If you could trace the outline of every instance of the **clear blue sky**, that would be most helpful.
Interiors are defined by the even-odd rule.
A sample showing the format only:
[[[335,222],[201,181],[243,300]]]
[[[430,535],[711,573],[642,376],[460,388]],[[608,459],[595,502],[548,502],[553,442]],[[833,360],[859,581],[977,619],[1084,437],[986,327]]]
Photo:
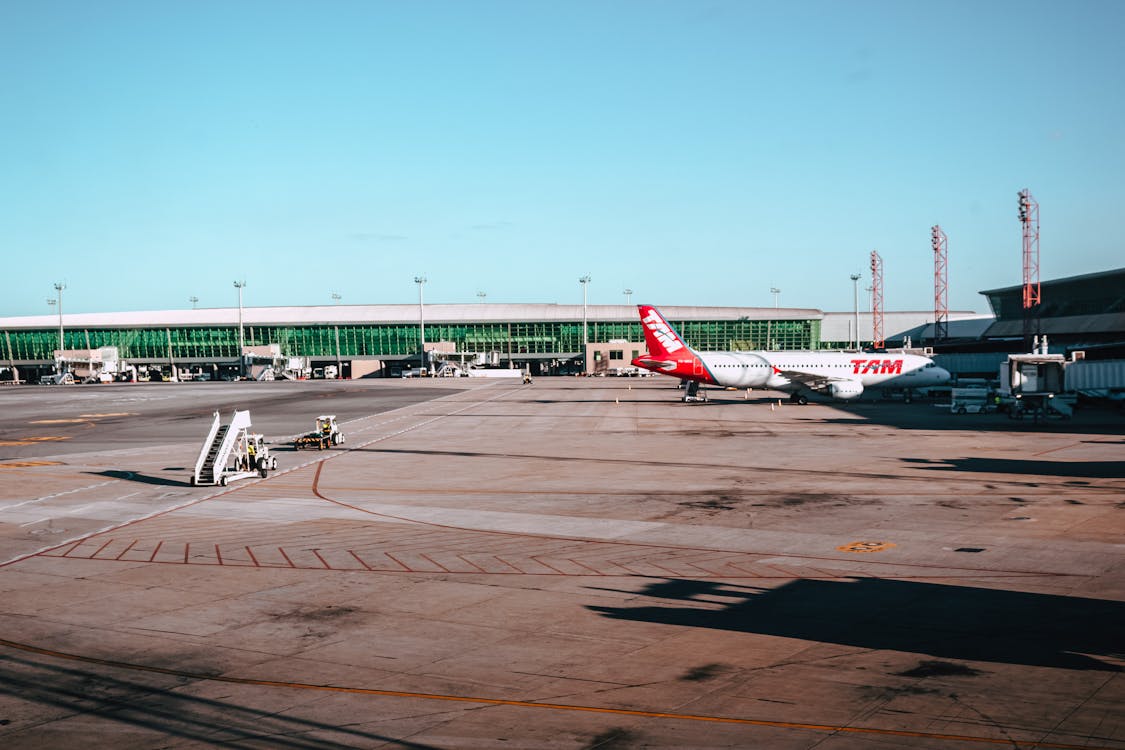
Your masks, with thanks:
[[[54,281],[64,281],[67,312],[161,309],[235,305],[234,278],[245,278],[247,306],[330,304],[333,290],[347,303],[416,302],[415,274],[427,275],[426,302],[529,302],[581,303],[580,275],[591,274],[590,304],[622,304],[628,287],[634,303],[769,306],[779,286],[782,305],[851,310],[853,272],[869,284],[869,251],[884,256],[886,309],[933,309],[931,226],[938,222],[949,235],[951,308],[987,310],[978,290],[1021,283],[1021,238],[1015,195],[1026,186],[1041,204],[1042,279],[1125,266],[1119,219],[1125,199],[1125,3],[1116,0],[1067,2],[643,0],[469,1],[9,0],[0,4],[0,246],[3,258],[1,315],[46,314]]]

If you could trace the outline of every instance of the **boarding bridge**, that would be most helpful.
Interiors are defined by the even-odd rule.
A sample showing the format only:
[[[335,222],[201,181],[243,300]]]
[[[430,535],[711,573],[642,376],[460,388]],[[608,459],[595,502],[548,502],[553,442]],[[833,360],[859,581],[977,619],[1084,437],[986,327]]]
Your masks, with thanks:
[[[235,411],[229,424],[222,426],[219,412],[216,410],[211,428],[199,455],[192,480],[192,485],[204,485],[225,484],[228,477],[226,470],[231,455],[239,445],[251,423],[249,411]]]

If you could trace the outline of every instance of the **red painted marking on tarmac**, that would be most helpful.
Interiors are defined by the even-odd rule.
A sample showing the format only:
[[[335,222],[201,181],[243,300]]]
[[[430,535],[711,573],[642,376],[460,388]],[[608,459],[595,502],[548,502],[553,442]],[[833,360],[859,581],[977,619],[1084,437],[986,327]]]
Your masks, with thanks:
[[[409,572],[413,572],[409,567],[396,558],[389,552],[384,552],[383,554],[394,562],[401,567],[404,571]]]
[[[361,557],[352,550],[348,550],[349,554],[360,563],[363,567],[369,571],[373,570]]]
[[[682,577],[681,573],[656,563],[649,561],[645,562],[653,567],[654,567],[664,571],[675,577]],[[712,572],[708,575],[714,575]]]
[[[100,547],[89,557],[96,558],[98,554],[114,541],[113,537],[108,540]]]
[[[622,563],[617,562],[610,560],[609,563],[626,571],[631,575],[641,575],[641,574]]]
[[[332,570],[332,566],[321,556],[318,549],[313,549],[308,551],[310,551],[314,554],[324,567],[325,569]]]
[[[732,562],[728,562],[726,565],[742,572],[748,576],[758,578],[762,577],[761,575],[753,572],[742,567],[737,563]]]
[[[516,571],[521,574],[527,574],[522,569],[497,555],[493,555],[493,558],[510,567]]]
[[[157,544],[152,553],[149,559],[149,562],[153,562],[156,556],[161,548],[163,544],[163,540],[160,540]]]
[[[255,567],[261,567],[258,561],[249,546],[245,546],[245,549],[248,555]]]
[[[491,529],[477,529],[417,520],[412,518],[374,511],[328,497],[319,491],[319,481],[324,464],[327,458],[318,463],[310,490],[317,497],[332,504],[376,517],[389,518],[421,526],[480,534],[485,534],[530,539],[546,539],[554,541],[572,541],[588,544],[592,541],[586,538],[504,531]],[[950,570],[963,571],[971,575],[980,573],[983,577],[1034,576],[1069,577],[1079,574],[1028,570],[994,569],[934,564],[878,561],[871,560],[863,563],[872,566],[891,566],[898,568]],[[710,553],[721,553],[770,557],[785,557],[797,560],[817,560],[839,562],[840,558],[821,555],[799,555],[767,551],[753,551],[721,549],[706,549]],[[598,540],[592,543],[642,548],[699,552],[701,548],[676,545],[615,540]],[[936,578],[941,579],[955,577],[950,574],[929,576],[893,576],[897,579],[919,580]],[[598,575],[607,575],[571,559],[570,561]],[[777,577],[792,578],[801,577],[791,574],[781,575],[782,570]],[[396,559],[395,561],[406,570],[413,572]],[[774,577],[753,575],[753,577]]]
[[[1109,750],[1108,746],[1095,746],[1088,743],[1076,744],[973,735],[944,734],[925,731],[757,719],[575,704],[565,704],[460,695],[385,690],[350,686],[265,680],[225,675],[205,674],[148,665],[109,660],[68,652],[61,652],[0,638],[2,646],[48,657],[135,671],[174,676],[192,680],[276,688],[300,689],[357,695],[391,697],[515,707],[551,711],[580,712],[611,715],[825,732],[834,734],[870,735],[884,737],[900,737],[1015,747],[1026,745],[1053,750]]]
[[[440,563],[435,560],[428,555],[424,553],[419,553],[421,557],[427,560],[435,565],[445,572],[454,572]]]
[[[77,546],[96,537],[188,508],[203,502],[221,497],[244,488],[244,487],[233,487],[225,491],[189,502],[182,505],[139,518],[130,520],[102,530],[90,533],[73,542]],[[11,559],[0,564],[0,568],[9,566],[37,556],[54,556],[50,554],[72,543],[67,541],[52,547]]]
[[[120,560],[131,548],[137,544],[138,540],[134,539],[125,549],[114,558],[116,560]]]
[[[77,549],[83,544],[85,540],[80,540],[73,543],[66,552],[62,553],[61,557],[66,557],[68,556]]]
[[[531,556],[530,559],[537,563],[554,571],[558,574],[563,575],[567,575],[567,574],[536,556]]]
[[[475,568],[482,573],[486,573],[486,571],[478,565],[469,560],[463,555],[457,555],[458,559],[460,559],[465,562],[469,565]]]
[[[215,553],[219,566],[223,565],[223,561],[220,549],[217,543],[214,546]]]
[[[579,567],[583,568],[591,572],[591,574],[600,576],[605,575],[602,571],[592,568],[572,558],[568,558],[568,561],[573,563]]]
[[[288,556],[281,547],[277,547],[279,552],[291,568],[295,568],[296,567]]]
[[[1035,456],[1040,456],[1068,448],[1074,447],[1083,445],[1079,442],[1078,442],[1043,451],[1032,455]]]

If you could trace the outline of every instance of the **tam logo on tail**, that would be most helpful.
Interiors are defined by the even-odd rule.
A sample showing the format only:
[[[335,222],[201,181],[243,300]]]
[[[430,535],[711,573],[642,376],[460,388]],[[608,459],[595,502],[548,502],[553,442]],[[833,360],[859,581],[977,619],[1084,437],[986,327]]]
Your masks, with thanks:
[[[673,353],[685,347],[671,327],[654,308],[649,308],[642,318],[642,323],[655,339],[663,348],[665,353]],[[659,352],[650,352],[654,355]]]

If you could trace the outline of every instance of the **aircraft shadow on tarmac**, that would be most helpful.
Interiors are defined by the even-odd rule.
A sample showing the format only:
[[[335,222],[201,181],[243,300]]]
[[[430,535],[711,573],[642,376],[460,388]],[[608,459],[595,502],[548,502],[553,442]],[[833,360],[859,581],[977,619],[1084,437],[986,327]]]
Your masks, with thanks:
[[[669,600],[670,605],[631,607],[589,606],[590,610],[608,618],[751,633],[880,650],[910,652],[942,658],[1081,670],[1123,671],[1119,665],[1097,658],[1120,659],[1125,656],[1125,602],[875,578],[841,580],[798,580],[770,590],[697,580],[655,579],[638,593]],[[676,607],[676,601],[694,602],[696,606]]]
[[[1117,461],[1076,461],[1072,462],[968,457],[957,459],[944,459],[902,458],[904,462],[915,464],[922,468],[943,471],[970,472],[1046,476],[1092,478],[1100,479],[1113,478],[1125,478],[1125,462]]]
[[[745,406],[753,412],[771,406],[788,410],[809,410],[810,416],[797,418],[808,423],[849,425],[878,424],[903,429],[943,430],[987,432],[1041,432],[1051,434],[1097,434],[1120,435],[1125,429],[1125,411],[1092,404],[1077,410],[1071,420],[1052,417],[1036,421],[1030,418],[1015,421],[1000,413],[956,415],[947,407],[920,398],[910,405],[899,401],[866,399],[857,401],[839,401],[820,396],[811,396],[809,406],[826,406],[851,416],[821,417],[824,412],[792,404],[785,395],[771,397],[738,395],[734,392],[708,390],[709,401],[702,403],[691,404],[690,409],[708,405]]]
[[[192,695],[179,691],[189,676],[179,677],[169,689],[153,685],[159,679],[150,674],[133,679],[113,677],[99,672],[48,664],[7,655],[0,662],[0,690],[23,701],[52,707],[65,713],[96,717],[150,731],[165,737],[176,737],[206,746],[225,747],[257,746],[298,750],[381,747],[388,746],[413,750],[437,750],[434,746],[367,732],[337,723],[330,724],[298,718],[295,711],[282,712],[247,707],[228,700],[216,700]],[[163,738],[157,745],[168,744]]]

